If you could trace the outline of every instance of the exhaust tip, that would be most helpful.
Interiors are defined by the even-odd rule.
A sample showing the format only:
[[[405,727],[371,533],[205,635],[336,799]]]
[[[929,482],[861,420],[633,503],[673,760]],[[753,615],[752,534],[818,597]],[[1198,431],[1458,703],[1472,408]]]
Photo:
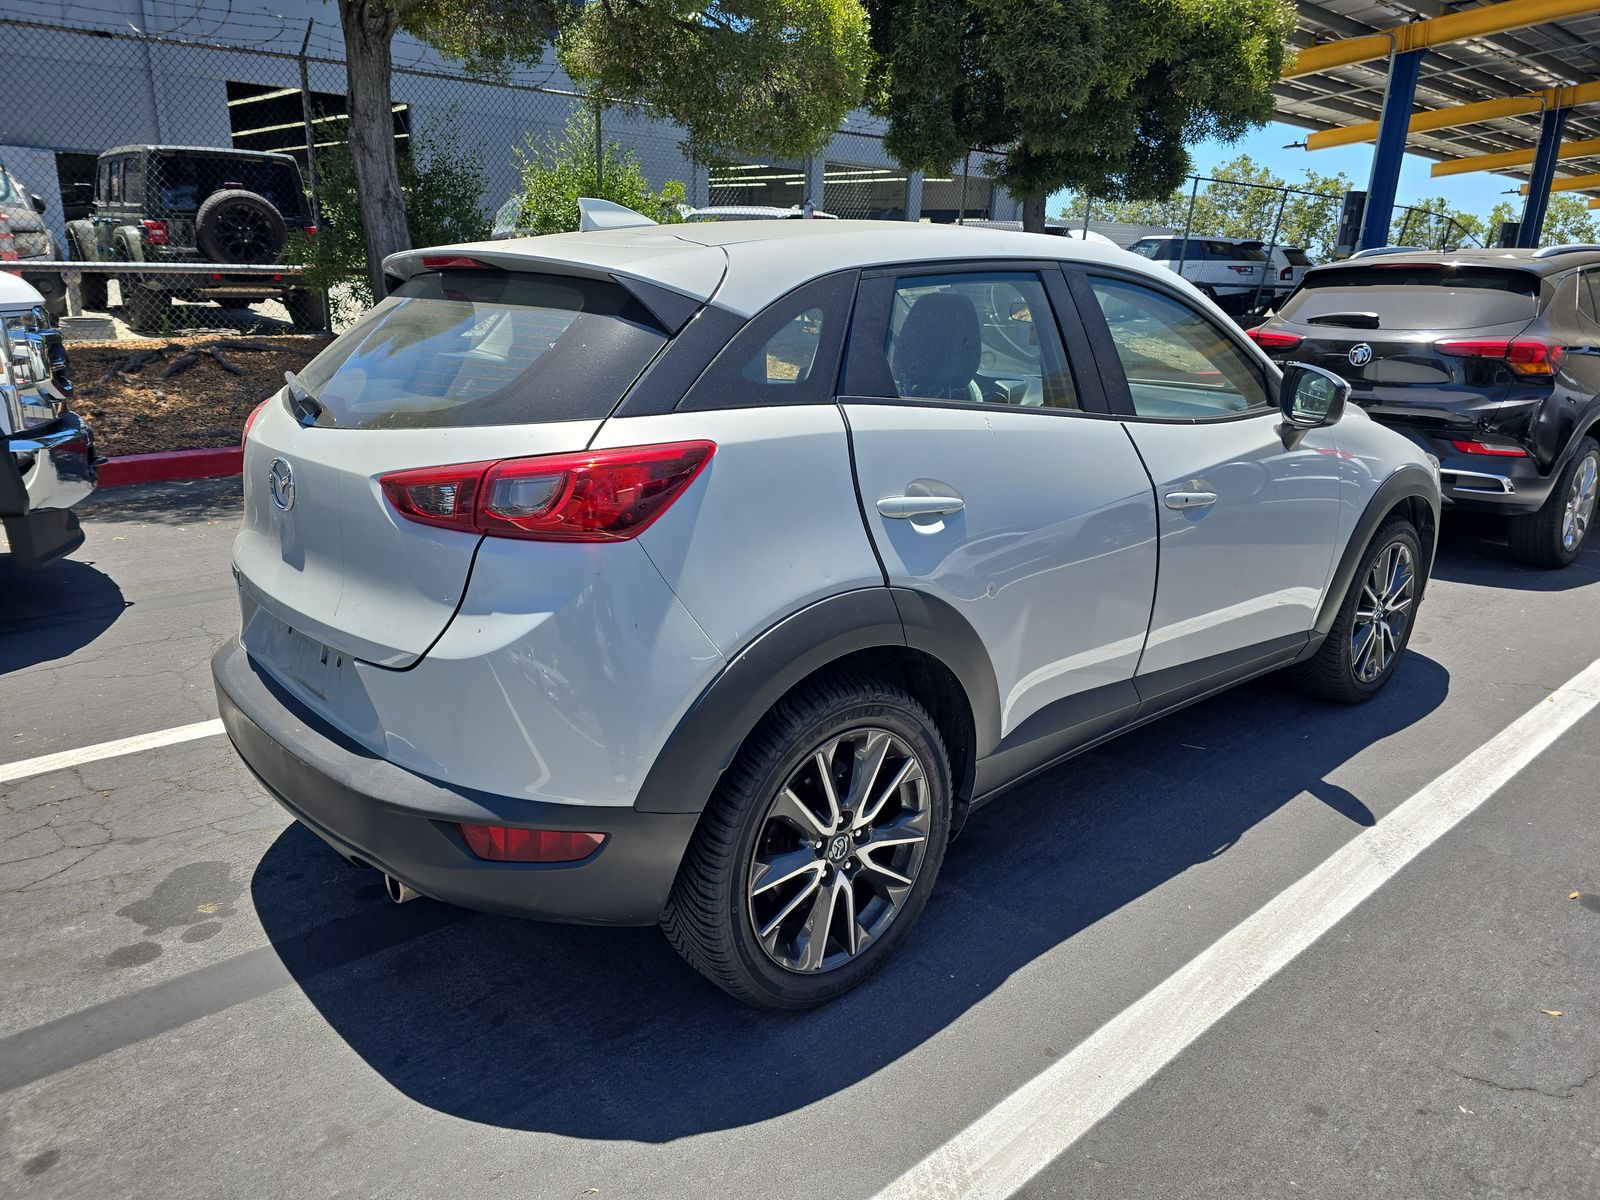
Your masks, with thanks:
[[[420,893],[395,877],[385,874],[384,881],[386,893],[391,901],[396,904],[402,904],[419,898]]]

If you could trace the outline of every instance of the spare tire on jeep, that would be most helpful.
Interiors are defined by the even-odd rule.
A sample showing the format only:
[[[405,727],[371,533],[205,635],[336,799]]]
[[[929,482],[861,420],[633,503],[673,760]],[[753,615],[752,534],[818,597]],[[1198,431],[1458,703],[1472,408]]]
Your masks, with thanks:
[[[275,261],[286,241],[286,223],[276,207],[261,194],[241,189],[232,189],[215,192],[200,205],[195,220],[196,243],[208,260],[213,262],[244,264],[267,264]]]

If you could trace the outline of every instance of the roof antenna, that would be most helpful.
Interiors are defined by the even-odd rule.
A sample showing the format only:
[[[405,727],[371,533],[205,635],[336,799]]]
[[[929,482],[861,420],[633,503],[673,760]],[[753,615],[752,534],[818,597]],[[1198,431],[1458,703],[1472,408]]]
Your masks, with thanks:
[[[580,197],[578,201],[580,216],[579,231],[614,229],[657,225],[653,219],[626,207],[603,199]]]

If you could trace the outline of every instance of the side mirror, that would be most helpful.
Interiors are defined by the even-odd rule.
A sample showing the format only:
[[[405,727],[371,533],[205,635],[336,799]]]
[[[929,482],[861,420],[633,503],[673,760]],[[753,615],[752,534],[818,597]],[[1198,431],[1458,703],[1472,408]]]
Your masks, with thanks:
[[[43,215],[46,213],[46,203],[38,194],[29,194],[29,202],[36,214]]]
[[[1292,362],[1284,366],[1279,396],[1279,406],[1285,422],[1294,428],[1305,429],[1334,424],[1339,420],[1351,391],[1350,384],[1342,378],[1324,369],[1308,363]]]

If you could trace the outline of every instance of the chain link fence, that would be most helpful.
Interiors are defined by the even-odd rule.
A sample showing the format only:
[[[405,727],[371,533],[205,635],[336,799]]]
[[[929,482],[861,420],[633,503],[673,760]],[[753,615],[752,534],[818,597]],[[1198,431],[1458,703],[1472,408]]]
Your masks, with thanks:
[[[27,65],[0,85],[0,216],[9,221],[20,272],[44,292],[53,312],[83,314],[104,337],[183,337],[213,332],[284,335],[337,328],[360,310],[360,288],[323,294],[307,283],[298,265],[320,257],[307,244],[352,226],[355,211],[342,38],[335,22],[240,12],[202,0],[182,19],[175,9],[164,32],[139,32],[95,0],[73,6],[75,24],[62,23],[44,0],[19,0],[0,20],[11,62]],[[551,62],[490,77],[468,75],[424,46],[400,38],[391,79],[393,136],[412,198],[407,214],[419,245],[489,235],[496,210],[522,191],[521,154],[563,138],[574,118],[597,115],[597,137],[634,155],[652,187],[681,180],[689,208],[815,209],[837,217],[902,220],[1015,218],[1017,206],[972,169],[982,154],[941,177],[908,172],[885,151],[881,123],[856,113],[814,159],[695,163],[685,155],[683,129],[635,105],[594,106]]]

